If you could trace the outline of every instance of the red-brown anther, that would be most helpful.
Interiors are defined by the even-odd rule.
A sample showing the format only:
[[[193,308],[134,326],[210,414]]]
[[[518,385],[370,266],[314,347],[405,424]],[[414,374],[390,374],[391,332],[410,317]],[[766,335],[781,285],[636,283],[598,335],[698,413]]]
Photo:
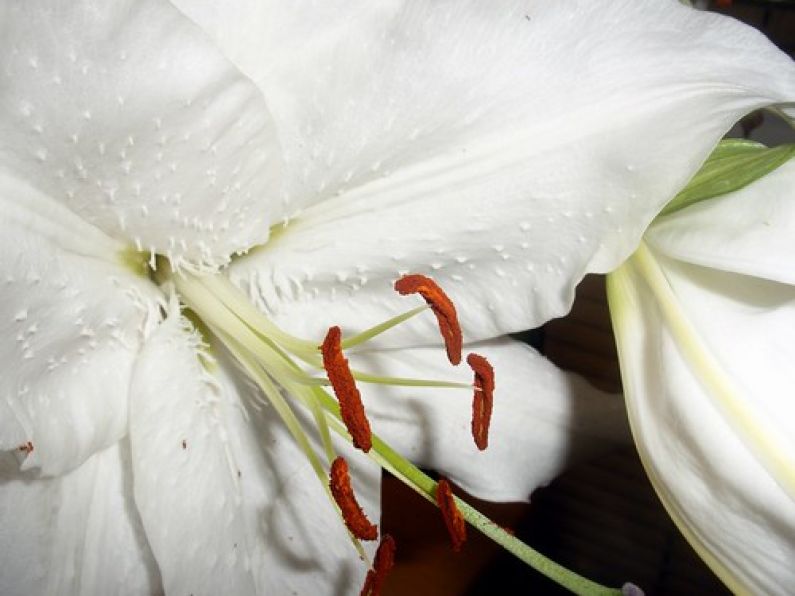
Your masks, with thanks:
[[[462,355],[462,334],[454,304],[440,287],[431,279],[425,276],[417,274],[410,274],[402,277],[395,282],[394,287],[402,296],[414,293],[419,293],[429,305],[436,316],[440,331],[445,343],[448,358],[453,365],[459,365]]]
[[[34,446],[31,441],[27,441],[26,443],[19,446],[18,449],[21,451],[26,452],[24,453],[29,454],[34,450]]]
[[[485,450],[488,445],[488,437],[493,405],[493,393],[495,385],[493,368],[486,358],[474,353],[467,355],[467,362],[475,374],[474,384],[475,388],[472,407],[472,433],[476,446],[481,450]]]
[[[373,567],[367,574],[364,585],[359,596],[379,596],[385,579],[394,564],[396,545],[394,540],[389,534],[385,534],[382,538],[375,555]]]
[[[452,542],[452,547],[455,552],[459,552],[466,539],[466,524],[464,519],[456,504],[449,482],[445,479],[440,479],[437,486],[436,493],[436,501],[442,514],[443,518]]]
[[[347,462],[343,457],[337,457],[332,464],[330,472],[330,490],[341,511],[346,526],[355,537],[362,540],[375,540],[378,536],[377,526],[371,523],[356,500],[351,484]]]
[[[367,453],[372,445],[370,424],[366,416],[360,393],[357,388],[347,360],[343,354],[341,344],[341,331],[339,327],[335,326],[329,329],[321,348],[323,364],[332,387],[340,405],[340,413],[343,421],[352,437],[353,445]]]

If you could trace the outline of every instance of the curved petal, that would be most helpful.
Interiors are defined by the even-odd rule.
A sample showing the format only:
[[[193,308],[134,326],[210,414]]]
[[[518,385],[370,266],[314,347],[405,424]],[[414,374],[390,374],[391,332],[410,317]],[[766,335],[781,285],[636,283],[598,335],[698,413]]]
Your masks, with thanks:
[[[661,252],[679,260],[716,269],[750,275],[795,285],[795,264],[792,257],[795,253],[795,160],[791,160],[776,170],[738,191],[693,206],[658,220],[651,226],[646,235],[648,242]]]
[[[361,586],[367,568],[353,547],[340,520],[304,456],[271,408],[251,409],[240,397],[253,394],[250,386],[236,386],[223,361],[213,377],[203,368],[196,356],[196,338],[188,335],[178,317],[171,317],[162,324],[142,351],[133,385],[130,428],[135,474],[135,497],[168,593],[302,594],[342,592]],[[360,455],[341,447],[350,462],[358,499],[373,520],[380,516],[380,470]]]
[[[790,331],[795,323],[795,287],[674,262],[657,256],[663,277],[655,276],[635,258],[609,277],[611,304],[631,425],[638,449],[651,480],[671,516],[700,555],[732,590],[743,593],[785,594],[795,582],[792,560],[795,556],[794,434],[795,418],[791,399],[793,348]]]
[[[2,555],[0,578],[3,594],[9,596],[28,596],[33,594],[138,596],[142,594],[161,595],[160,578],[132,500],[129,444],[121,443],[96,454],[77,469],[58,478],[40,479],[28,472],[20,472],[16,461],[8,454],[0,454],[0,548]]]
[[[278,195],[280,157],[272,121],[259,91],[218,52],[200,30],[165,1],[153,0],[106,3],[82,0],[71,2],[6,2],[0,9],[0,55],[4,56],[0,77],[0,167],[31,183],[110,235],[137,244],[140,249],[171,255],[176,263],[215,265],[226,262],[230,254],[267,239],[268,219],[281,216]]]
[[[476,448],[471,434],[472,390],[360,385],[374,431],[406,457],[421,466],[439,470],[477,497],[495,501],[526,501],[534,489],[549,482],[567,466],[586,458],[596,456],[629,440],[623,401],[593,388],[580,377],[562,372],[528,346],[508,338],[467,346],[467,350],[484,355],[494,367],[496,382],[489,445],[484,452]],[[418,348],[395,351],[369,351],[350,356],[357,369],[384,375],[472,382],[472,373],[463,366],[453,369],[440,349]]]
[[[133,363],[146,331],[146,326],[158,318],[156,287],[121,265],[122,246],[48,197],[0,172],[0,358],[3,368],[0,378],[0,449],[27,453],[22,469],[37,467],[45,474],[57,474],[76,467],[95,452],[115,443],[126,433],[128,392]]]
[[[693,174],[717,140],[744,112],[772,103],[795,100],[795,65],[756,32],[729,19],[689,10],[674,2],[639,1],[567,2],[390,2],[362,10],[348,3],[292,4],[242,2],[223,7],[231,16],[220,16],[205,3],[179,2],[259,84],[269,100],[286,152],[288,192],[294,216],[275,241],[239,263],[232,273],[280,323],[300,334],[319,338],[331,322],[356,330],[365,311],[378,320],[403,308],[389,286],[402,272],[432,273],[460,306],[462,326],[472,341],[535,326],[568,310],[575,285],[586,272],[611,270],[627,256],[654,215]],[[427,340],[411,323],[382,340],[395,345]]]

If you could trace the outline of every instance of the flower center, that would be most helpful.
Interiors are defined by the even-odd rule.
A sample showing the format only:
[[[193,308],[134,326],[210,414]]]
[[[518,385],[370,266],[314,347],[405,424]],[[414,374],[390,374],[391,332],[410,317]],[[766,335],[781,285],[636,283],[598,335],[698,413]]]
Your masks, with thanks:
[[[620,594],[618,590],[603,587],[547,559],[454,495],[449,483],[443,478],[438,483],[408,461],[372,432],[357,383],[465,390],[472,391],[472,436],[479,450],[486,449],[493,403],[494,373],[486,358],[470,353],[466,359],[475,376],[472,384],[451,381],[378,376],[351,369],[343,351],[364,343],[430,309],[436,317],[451,365],[460,364],[463,341],[454,305],[439,286],[429,278],[419,275],[404,276],[394,284],[399,294],[419,294],[426,303],[344,339],[340,327],[331,326],[322,342],[298,338],[279,328],[259,310],[223,275],[196,276],[184,271],[174,271],[166,258],[152,255],[147,261],[132,251],[123,258],[137,270],[143,270],[167,292],[176,292],[185,308],[183,312],[204,339],[209,351],[199,355],[208,371],[215,367],[212,351],[224,348],[237,360],[281,418],[308,461],[350,535],[351,541],[363,560],[369,560],[359,540],[375,540],[379,533],[357,502],[345,460],[336,453],[331,438],[332,431],[361,450],[383,468],[439,508],[455,551],[463,547],[468,522],[522,561],[575,593]],[[390,535],[382,535],[361,595],[378,596],[385,576],[394,563],[395,543]],[[292,409],[297,406],[309,410],[322,445],[322,456],[313,448],[306,430]]]
[[[374,438],[357,383],[416,386],[440,389],[464,389],[473,393],[472,430],[474,441],[481,450],[486,449],[494,383],[493,370],[484,357],[471,353],[467,359],[474,372],[474,384],[435,380],[378,376],[351,369],[343,350],[361,344],[430,309],[435,314],[450,362],[456,365],[461,361],[462,335],[453,303],[435,282],[421,275],[406,275],[395,283],[395,289],[402,295],[419,294],[426,303],[343,340],[340,327],[331,326],[322,342],[297,338],[279,328],[249,302],[242,292],[222,275],[198,277],[184,272],[174,272],[166,259],[158,257],[153,277],[161,284],[172,287],[187,308],[185,313],[210,346],[217,349],[221,344],[241,364],[279,415],[302,450],[345,525],[358,552],[366,559],[359,541],[378,539],[378,529],[368,519],[356,500],[346,461],[336,453],[330,434],[335,432],[366,453],[373,449]],[[463,542],[464,519],[458,511],[449,484],[443,483],[445,499],[439,502],[446,520],[457,519],[455,527],[447,522],[455,548],[460,549]],[[384,561],[393,558],[394,541],[383,536],[381,561],[376,557],[367,588],[374,594],[389,566]],[[307,408],[312,416],[325,453],[323,458],[312,447],[308,434],[293,409],[296,405]],[[388,470],[394,471],[395,451],[375,448],[374,459]],[[397,474],[405,480],[406,474]]]

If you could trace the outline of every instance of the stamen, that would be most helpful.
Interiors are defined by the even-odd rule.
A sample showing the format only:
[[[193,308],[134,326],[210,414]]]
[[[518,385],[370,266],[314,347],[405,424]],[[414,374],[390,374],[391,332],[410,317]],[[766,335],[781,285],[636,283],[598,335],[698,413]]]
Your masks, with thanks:
[[[342,353],[341,342],[341,331],[339,327],[333,326],[329,330],[321,347],[324,368],[340,405],[341,416],[353,440],[353,445],[368,453],[372,445],[371,430],[360,396],[347,361]]]
[[[396,544],[392,536],[386,533],[382,538],[375,555],[373,567],[367,574],[364,585],[359,596],[379,596],[386,576],[393,566],[396,548]]]
[[[391,318],[384,322],[374,326],[352,337],[345,339],[342,343],[344,349],[348,349],[365,342],[383,333],[418,314],[428,309],[429,305],[424,305],[413,309],[407,312]]]
[[[29,455],[34,450],[34,446],[32,442],[31,441],[27,441],[27,442],[23,444],[18,447],[18,450],[23,452]]]
[[[330,472],[330,490],[341,511],[343,519],[350,532],[357,538],[364,540],[375,540],[378,536],[377,527],[369,521],[356,499],[351,484],[348,466],[346,460],[340,456],[333,461]]]
[[[489,430],[493,406],[494,376],[493,368],[486,358],[474,353],[467,355],[467,362],[475,374],[474,384],[475,388],[472,407],[472,434],[476,445],[481,451],[487,449]]]
[[[443,518],[452,542],[453,551],[458,552],[461,548],[466,540],[466,524],[464,519],[456,504],[449,482],[445,479],[440,479],[437,485],[436,492],[436,501],[442,514]]]
[[[457,365],[461,362],[462,344],[462,334],[454,304],[440,287],[432,280],[425,276],[417,274],[410,274],[398,279],[394,285],[396,291],[403,295],[418,293],[424,298],[436,316],[440,331],[445,342],[448,358],[453,365]]]
[[[273,405],[308,460],[326,494],[338,506],[331,490],[329,478],[297,416],[293,412],[286,399],[295,398],[315,415],[330,462],[335,460],[329,434],[330,429],[351,442],[356,429],[365,427],[370,458],[428,500],[439,504],[452,537],[454,548],[460,548],[465,539],[465,520],[521,560],[574,593],[614,594],[619,592],[586,579],[546,558],[509,534],[465,502],[454,498],[447,481],[437,483],[370,432],[358,392],[342,350],[348,344],[340,342],[340,329],[331,329],[323,346],[288,335],[271,323],[222,275],[197,278],[186,270],[175,276],[166,260],[165,265],[157,269],[165,274],[158,281],[172,281],[183,304],[195,311],[211,330],[213,338],[223,343],[261,389],[264,397]],[[395,541],[384,535],[371,571],[367,577],[362,594],[376,596],[382,588],[385,575],[394,562]],[[427,308],[434,308],[441,327],[451,320],[450,328],[460,330],[455,318],[444,319],[438,302],[427,301],[427,305],[394,318],[349,339],[354,343],[361,343]],[[294,356],[319,369],[322,361],[337,396],[336,400],[312,379],[308,382],[301,366],[293,360]],[[342,404],[352,402],[358,405],[360,422],[351,424],[350,407],[346,413],[348,420],[343,423]],[[493,372],[483,373],[477,392],[493,386]],[[453,387],[452,383],[419,380],[421,385]],[[350,538],[364,560],[366,556],[358,539],[351,534]],[[391,384],[407,384],[404,379],[383,378],[379,381]],[[17,447],[30,454],[34,447],[31,441]],[[333,379],[342,380],[343,391],[338,391],[340,381],[334,386]],[[429,279],[429,286],[447,298]],[[240,477],[240,470],[232,469]]]
[[[474,385],[467,383],[427,379],[381,376],[370,374],[351,369],[351,373],[355,380],[362,383],[370,383],[382,385],[436,388],[467,389],[472,389]],[[319,385],[322,383],[315,383],[314,384]]]

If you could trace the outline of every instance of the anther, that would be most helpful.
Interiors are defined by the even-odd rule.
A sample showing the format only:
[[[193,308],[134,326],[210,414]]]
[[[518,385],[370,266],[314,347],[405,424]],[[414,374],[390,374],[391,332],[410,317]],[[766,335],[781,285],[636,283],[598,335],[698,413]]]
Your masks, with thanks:
[[[389,534],[385,534],[382,538],[375,555],[372,569],[368,571],[360,596],[379,596],[386,576],[393,566],[394,562],[396,548],[396,544],[393,538]]]
[[[354,446],[368,452],[372,445],[370,424],[366,416],[360,393],[357,388],[347,360],[343,354],[341,344],[341,331],[339,327],[335,326],[329,329],[321,348],[323,363],[324,368],[340,405],[340,414],[345,425],[352,438]]]
[[[454,304],[440,287],[431,279],[425,276],[417,274],[409,274],[397,280],[394,285],[395,290],[404,295],[419,293],[425,300],[436,316],[440,331],[445,343],[448,358],[453,365],[457,365],[461,362],[462,344],[462,334]]]
[[[346,460],[342,457],[337,457],[331,465],[329,486],[332,494],[341,511],[344,522],[352,534],[360,540],[375,540],[378,536],[377,527],[369,521],[356,499],[351,484],[348,466]]]
[[[34,449],[34,445],[31,441],[27,441],[26,443],[19,446],[17,450],[24,452],[29,455]]]
[[[455,552],[459,552],[466,539],[466,524],[464,519],[456,504],[449,482],[445,479],[440,479],[437,485],[436,492],[436,501],[440,510],[452,542],[452,547]]]
[[[485,450],[488,445],[489,429],[493,406],[494,376],[493,368],[486,358],[474,353],[467,355],[467,362],[475,374],[474,384],[475,388],[472,406],[472,435],[478,449]]]

